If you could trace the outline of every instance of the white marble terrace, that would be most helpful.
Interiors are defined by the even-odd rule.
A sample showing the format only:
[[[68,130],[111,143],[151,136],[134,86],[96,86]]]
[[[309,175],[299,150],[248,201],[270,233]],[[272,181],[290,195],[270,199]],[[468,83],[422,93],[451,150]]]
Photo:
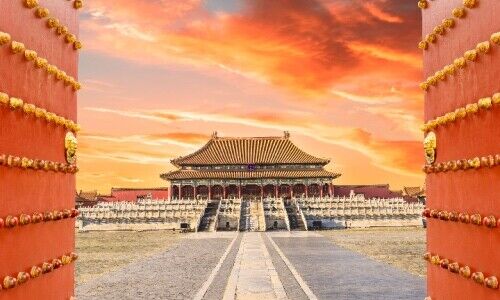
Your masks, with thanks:
[[[348,197],[304,197],[287,199],[267,197],[262,199],[244,200],[236,198],[217,200],[218,209],[215,216],[216,224],[209,230],[222,231],[235,231],[240,230],[240,222],[245,213],[248,219],[248,210],[242,210],[242,202],[248,206],[252,203],[258,207],[259,221],[265,225],[258,226],[259,230],[291,230],[286,205],[295,207],[294,213],[307,222],[306,230],[315,228],[319,229],[355,227],[400,226],[422,226],[421,213],[424,207],[419,203],[407,203],[401,198],[381,199],[377,198],[365,199],[363,195],[352,195]],[[93,207],[80,207],[81,214],[77,221],[77,225],[80,230],[176,230],[197,231],[208,204],[210,200],[190,199],[162,200],[144,199],[136,203],[124,202],[116,202],[100,203]]]

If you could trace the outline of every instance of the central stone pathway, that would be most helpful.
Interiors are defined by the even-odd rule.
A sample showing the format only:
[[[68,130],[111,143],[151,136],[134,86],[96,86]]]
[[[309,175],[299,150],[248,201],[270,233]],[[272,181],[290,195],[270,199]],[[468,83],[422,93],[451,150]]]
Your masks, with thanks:
[[[339,247],[324,237],[314,232],[248,232],[244,233],[228,232],[198,233],[186,235],[181,242],[166,251],[154,254],[109,272],[77,286],[76,295],[78,300],[111,300],[118,299],[129,300],[150,299],[181,300],[194,299],[199,300],[242,299],[282,299],[305,300],[327,299],[352,300],[398,299],[412,300],[421,299],[426,291],[424,278],[414,276],[383,263],[374,261],[363,255]]]
[[[250,233],[244,233],[224,294],[224,300],[237,299],[257,299],[261,300],[268,299],[287,299],[282,283],[274,266],[261,234],[249,232]]]

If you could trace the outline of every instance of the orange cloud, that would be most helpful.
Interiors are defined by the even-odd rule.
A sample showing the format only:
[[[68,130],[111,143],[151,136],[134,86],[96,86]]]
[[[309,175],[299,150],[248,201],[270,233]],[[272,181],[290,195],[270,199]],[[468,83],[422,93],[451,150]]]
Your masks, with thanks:
[[[377,167],[388,171],[411,176],[420,176],[421,155],[416,155],[420,150],[420,143],[416,141],[395,141],[380,139],[361,129],[357,128],[345,128],[329,126],[325,124],[318,123],[312,115],[310,118],[304,117],[300,120],[285,113],[281,114],[279,118],[269,118],[269,115],[257,113],[248,113],[244,115],[232,114],[179,111],[169,110],[167,115],[177,115],[184,120],[193,122],[200,121],[214,123],[237,124],[260,128],[279,130],[289,130],[313,138],[322,143],[341,146],[362,154],[372,161]],[[158,111],[137,111],[130,114],[136,117],[152,120],[149,116],[158,114]],[[118,110],[107,110],[108,113],[113,113],[124,116],[129,115]],[[162,122],[157,116],[154,120]],[[164,122],[170,122],[168,119]]]
[[[136,24],[141,27],[148,27],[153,31],[163,28],[167,24],[177,21],[181,19],[190,13],[199,8],[201,0],[185,0],[181,1],[173,0],[148,1],[140,0],[121,0],[117,2],[106,0],[92,0],[91,4],[85,7],[92,16],[106,19],[110,22],[107,24]]]
[[[370,163],[370,170],[391,178],[409,178],[401,175],[407,175],[420,180],[420,133],[416,130],[422,117],[422,94],[417,85],[421,76],[420,53],[415,46],[420,34],[419,10],[414,3],[398,0],[353,0],[347,1],[325,0],[239,0],[242,4],[238,11],[209,11],[201,0],[176,1],[172,0],[145,1],[141,0],[94,0],[86,7],[81,24],[81,35],[89,54],[97,53],[130,63],[148,64],[174,71],[178,69],[215,77],[222,81],[228,78],[235,81],[241,78],[262,90],[255,94],[269,99],[268,91],[277,88],[287,93],[276,93],[278,99],[266,107],[247,107],[239,101],[239,111],[227,104],[229,98],[241,95],[224,93],[217,108],[199,104],[192,100],[182,104],[183,110],[139,109],[134,107],[162,107],[160,97],[154,101],[140,98],[141,103],[134,106],[130,97],[123,106],[115,103],[127,95],[140,95],[138,90],[146,86],[136,74],[132,74],[134,85],[117,87],[118,82],[90,79],[84,80],[93,100],[79,103],[97,106],[107,101],[107,106],[120,108],[88,108],[81,111],[84,128],[98,132],[81,134],[82,174],[106,174],[104,179],[82,178],[85,184],[97,183],[122,184],[128,179],[132,185],[139,178],[148,183],[157,182],[157,174],[164,171],[170,158],[185,154],[205,143],[213,127],[234,132],[241,127],[246,132],[269,132],[286,130],[312,138],[315,145],[339,152]],[[112,127],[122,118],[140,119],[132,135],[120,136],[123,131]],[[181,92],[165,91],[158,87],[158,95],[168,92],[169,101],[183,97]],[[117,89],[120,97],[102,94]],[[349,117],[340,117],[342,126],[335,123],[344,110]],[[96,113],[116,116],[110,119],[98,117]],[[192,78],[195,86],[199,78]]]
[[[84,146],[87,146],[87,141],[94,141],[116,143],[122,143],[149,146],[158,146],[173,145],[185,148],[193,148],[193,145],[199,144],[205,141],[209,136],[195,133],[180,133],[174,132],[174,133],[143,135],[136,135],[118,136],[98,134],[93,134],[83,133],[78,136],[83,140]],[[131,147],[127,146],[127,150]]]
[[[377,45],[373,45],[359,42],[354,42],[349,45],[351,50],[364,54],[367,54],[377,58],[383,59],[389,61],[404,63],[406,65],[410,66],[419,70],[422,68],[422,62],[421,55],[414,53],[403,53],[400,51],[391,48],[387,48],[382,46]]]
[[[367,2],[369,3],[364,3],[364,7],[371,15],[380,20],[385,22],[392,23],[403,23],[403,19],[401,17],[389,14],[389,13],[383,11],[373,3]]]
[[[362,149],[364,149],[369,152],[369,156],[373,152],[377,154],[377,164],[389,167],[397,167],[413,173],[419,173],[421,165],[423,164],[423,159],[421,147],[421,143],[416,141],[393,141],[377,139],[367,132],[359,129],[353,129],[346,137],[349,141],[355,144]]]
[[[209,137],[208,135],[196,133],[186,132],[170,132],[172,133],[157,134],[149,135],[148,137],[152,139],[169,139],[174,140],[185,143],[198,144],[205,142]]]
[[[322,1],[299,0],[289,1],[246,1],[242,11],[234,14],[211,14],[202,10],[197,0],[179,7],[171,1],[163,2],[159,7],[136,0],[128,0],[116,11],[110,9],[106,1],[98,0],[98,7],[103,7],[94,16],[103,22],[103,26],[97,26],[95,22],[84,22],[84,29],[87,33],[90,49],[145,62],[170,64],[176,61],[213,66],[220,66],[244,75],[308,97],[327,97],[331,88],[344,77],[368,71],[375,73],[379,70],[365,66],[361,56],[367,55],[420,69],[420,60],[415,61],[418,52],[409,53],[396,36],[389,40],[379,41],[376,29],[391,30],[384,24],[404,21],[402,17],[381,10],[373,4],[355,4],[343,7],[345,16],[357,15],[359,8],[372,17],[359,22],[369,25],[363,34],[364,27],[351,27],[332,13],[331,8]],[[174,20],[182,16],[182,21],[174,24],[167,16],[160,17],[167,7],[172,7]],[[361,37],[368,42],[362,44],[357,40]]]
[[[164,166],[170,164],[170,159],[176,156],[164,151],[157,151],[145,150],[143,145],[134,148],[129,146],[125,147],[117,147],[116,142],[118,140],[108,140],[105,142],[97,143],[93,142],[91,146],[82,146],[79,150],[79,165],[83,164],[84,165],[90,161],[99,161],[105,165],[112,162],[116,162],[132,164],[159,165]]]

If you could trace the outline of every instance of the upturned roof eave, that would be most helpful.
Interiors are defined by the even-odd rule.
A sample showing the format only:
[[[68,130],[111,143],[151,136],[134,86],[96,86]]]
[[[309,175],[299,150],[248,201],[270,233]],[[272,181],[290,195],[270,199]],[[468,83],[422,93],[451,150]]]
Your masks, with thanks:
[[[210,176],[194,178],[187,176],[188,174],[190,175],[194,173],[198,173],[199,171],[183,170],[175,170],[165,173],[159,175],[161,179],[169,181],[173,180],[196,179],[222,179],[224,178]],[[295,179],[306,178],[315,178],[313,177],[322,178],[327,178],[334,179],[338,178],[343,174],[324,170],[323,171],[330,174],[326,175],[322,175],[307,177],[280,176],[276,176],[275,178],[291,178]],[[242,177],[240,178],[228,177],[227,180],[242,179],[263,179],[269,177],[260,177],[246,178]],[[172,176],[179,173],[187,173],[185,178],[175,178]],[[226,172],[230,172],[232,171],[223,170],[219,171],[212,171],[213,173],[222,172],[220,173]],[[254,172],[258,173],[259,171],[247,171],[250,172]]]
[[[178,168],[187,167],[210,166],[228,165],[230,166],[235,165],[233,166],[242,165],[247,165],[251,164],[258,165],[300,165],[317,164],[323,166],[324,166],[330,163],[330,160],[326,159],[320,159],[323,161],[318,161],[312,162],[314,161],[306,162],[292,162],[294,161],[286,162],[252,162],[230,163],[180,163],[176,161],[171,160],[172,165]]]

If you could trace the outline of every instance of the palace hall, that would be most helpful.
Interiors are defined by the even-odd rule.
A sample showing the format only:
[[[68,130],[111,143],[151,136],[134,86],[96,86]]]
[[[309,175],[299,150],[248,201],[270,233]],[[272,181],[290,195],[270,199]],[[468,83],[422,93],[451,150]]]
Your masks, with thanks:
[[[307,153],[295,145],[290,139],[290,135],[286,131],[283,136],[267,137],[221,137],[214,133],[204,146],[192,153],[172,160],[175,170],[159,175],[170,183],[170,187],[151,189],[112,189],[110,196],[95,196],[101,200],[92,207],[81,206],[80,230],[115,230],[119,229],[148,230],[170,229],[186,231],[230,231],[311,230],[316,229],[383,226],[421,226],[422,204],[405,202],[402,192],[390,191],[388,185],[335,185],[331,182],[341,174],[324,169],[330,161]],[[82,198],[85,194],[81,192],[78,196]]]
[[[304,152],[291,141],[289,133],[285,132],[283,136],[273,137],[219,137],[216,132],[205,145],[191,154],[174,159],[170,162],[178,169],[161,175],[161,178],[171,182],[171,199],[219,199],[232,198],[253,199],[271,197],[288,199],[298,197],[329,197],[333,195],[332,179],[338,178],[341,174],[325,170],[325,166],[329,163],[329,159],[319,158]]]

